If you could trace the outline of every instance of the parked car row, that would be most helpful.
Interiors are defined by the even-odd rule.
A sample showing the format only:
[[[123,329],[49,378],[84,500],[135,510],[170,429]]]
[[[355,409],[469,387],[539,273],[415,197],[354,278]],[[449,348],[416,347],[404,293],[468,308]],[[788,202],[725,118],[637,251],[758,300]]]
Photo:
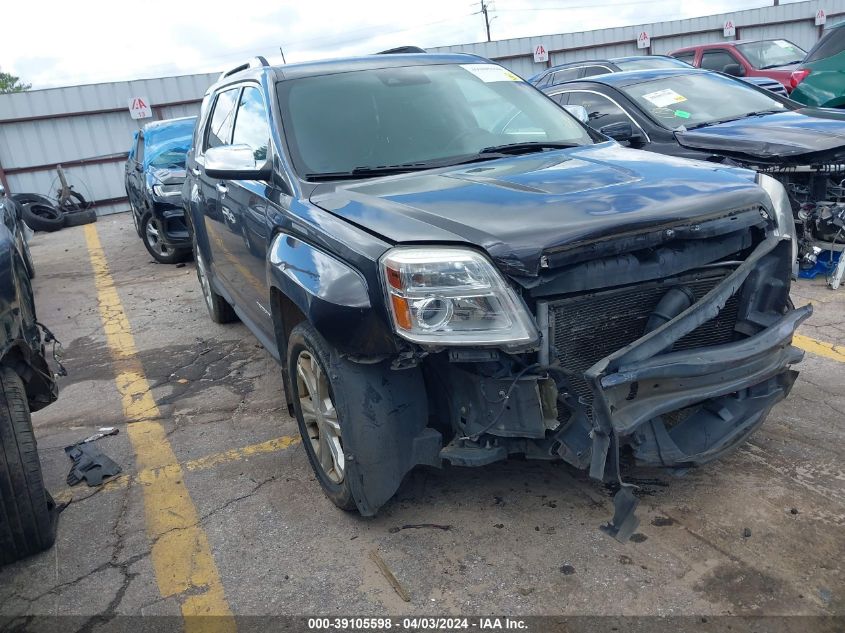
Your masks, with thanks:
[[[553,89],[603,99],[633,76],[658,83],[643,90],[642,123],[623,110],[602,114],[599,102],[583,102],[591,115],[586,126],[513,72],[471,55],[388,54],[274,67],[259,57],[224,74],[207,92],[189,144],[181,199],[200,286],[211,318],[220,324],[240,318],[281,365],[287,403],[298,424],[309,459],[323,491],[338,507],[371,516],[393,495],[406,473],[418,464],[480,466],[518,454],[537,459],[562,459],[600,479],[623,480],[622,454],[640,463],[672,469],[706,464],[745,440],[790,391],[802,353],[788,343],[811,307],[792,309],[789,297],[796,233],[787,191],[778,180],[727,161],[687,161],[672,127],[663,127],[654,109],[671,107],[692,138],[735,110],[709,111],[697,93],[663,86],[669,80],[744,86],[748,111],[779,108],[787,118],[795,109],[784,99],[729,78],[692,69],[608,74]],[[166,179],[133,185],[133,214],[140,227],[165,206],[161,199]],[[622,541],[636,528],[634,497],[622,486],[611,532]],[[128,174],[151,171],[148,129],[138,139]],[[679,148],[661,153],[622,147],[610,134],[627,143]],[[620,92],[611,98],[629,107],[638,102]],[[690,156],[708,153],[691,144]]]

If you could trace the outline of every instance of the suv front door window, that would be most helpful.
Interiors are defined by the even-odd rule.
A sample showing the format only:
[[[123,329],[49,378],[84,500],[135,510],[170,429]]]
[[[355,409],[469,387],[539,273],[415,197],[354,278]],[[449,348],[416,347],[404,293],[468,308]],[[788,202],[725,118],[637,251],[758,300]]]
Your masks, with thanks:
[[[222,219],[220,229],[223,257],[232,259],[225,267],[231,293],[239,296],[238,304],[247,313],[247,317],[269,336],[273,334],[266,289],[265,268],[265,257],[268,247],[267,209],[269,204],[267,192],[270,185],[266,182],[243,180],[221,181],[219,192]],[[232,145],[245,145],[250,148],[257,163],[263,163],[270,155],[270,135],[269,118],[260,89],[253,85],[246,85],[241,92],[233,117]]]

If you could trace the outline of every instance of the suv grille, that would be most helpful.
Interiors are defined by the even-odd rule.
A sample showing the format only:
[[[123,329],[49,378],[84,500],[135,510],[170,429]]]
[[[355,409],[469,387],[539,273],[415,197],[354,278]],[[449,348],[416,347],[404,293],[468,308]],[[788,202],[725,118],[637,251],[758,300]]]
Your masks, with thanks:
[[[643,336],[649,315],[666,292],[673,286],[684,285],[693,291],[697,301],[729,275],[731,270],[719,269],[653,283],[640,284],[608,291],[565,298],[549,303],[549,323],[553,347],[550,351],[550,358],[557,358],[561,366],[570,376],[570,386],[586,405],[592,404],[592,393],[583,378],[583,372],[600,360]],[[678,350],[719,345],[733,340],[738,308],[738,294],[734,294],[716,318],[705,323],[681,339],[673,346],[673,350]]]

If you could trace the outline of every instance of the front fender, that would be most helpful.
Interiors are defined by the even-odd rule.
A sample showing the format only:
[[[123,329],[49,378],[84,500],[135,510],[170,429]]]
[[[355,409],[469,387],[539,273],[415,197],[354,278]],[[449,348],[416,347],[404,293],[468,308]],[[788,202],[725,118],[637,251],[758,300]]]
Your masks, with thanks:
[[[373,307],[365,278],[357,271],[341,260],[291,235],[280,233],[274,237],[269,252],[269,284],[291,300],[327,341],[340,352],[356,356],[379,356],[395,354],[398,350],[395,337],[383,316],[383,311]]]

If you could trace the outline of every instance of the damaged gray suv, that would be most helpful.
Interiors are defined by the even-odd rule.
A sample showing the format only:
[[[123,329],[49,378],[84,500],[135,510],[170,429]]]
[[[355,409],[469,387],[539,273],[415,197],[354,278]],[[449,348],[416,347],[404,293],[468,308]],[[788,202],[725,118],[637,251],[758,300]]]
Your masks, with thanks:
[[[339,507],[372,516],[395,493],[405,474],[418,464],[481,466],[519,454],[536,459],[563,460],[599,479],[621,480],[620,454],[652,467],[686,468],[707,463],[743,442],[792,388],[803,352],[790,345],[793,333],[812,308],[792,309],[789,294],[795,245],[792,213],[783,187],[773,179],[746,170],[628,150],[587,127],[516,75],[481,58],[463,55],[396,54],[272,67],[260,58],[226,73],[206,93],[189,157],[184,201],[192,227],[198,277],[213,321],[241,319],[281,364],[288,405],[297,420],[307,453],[325,494]],[[630,489],[621,487],[610,532],[624,540],[636,526]]]

